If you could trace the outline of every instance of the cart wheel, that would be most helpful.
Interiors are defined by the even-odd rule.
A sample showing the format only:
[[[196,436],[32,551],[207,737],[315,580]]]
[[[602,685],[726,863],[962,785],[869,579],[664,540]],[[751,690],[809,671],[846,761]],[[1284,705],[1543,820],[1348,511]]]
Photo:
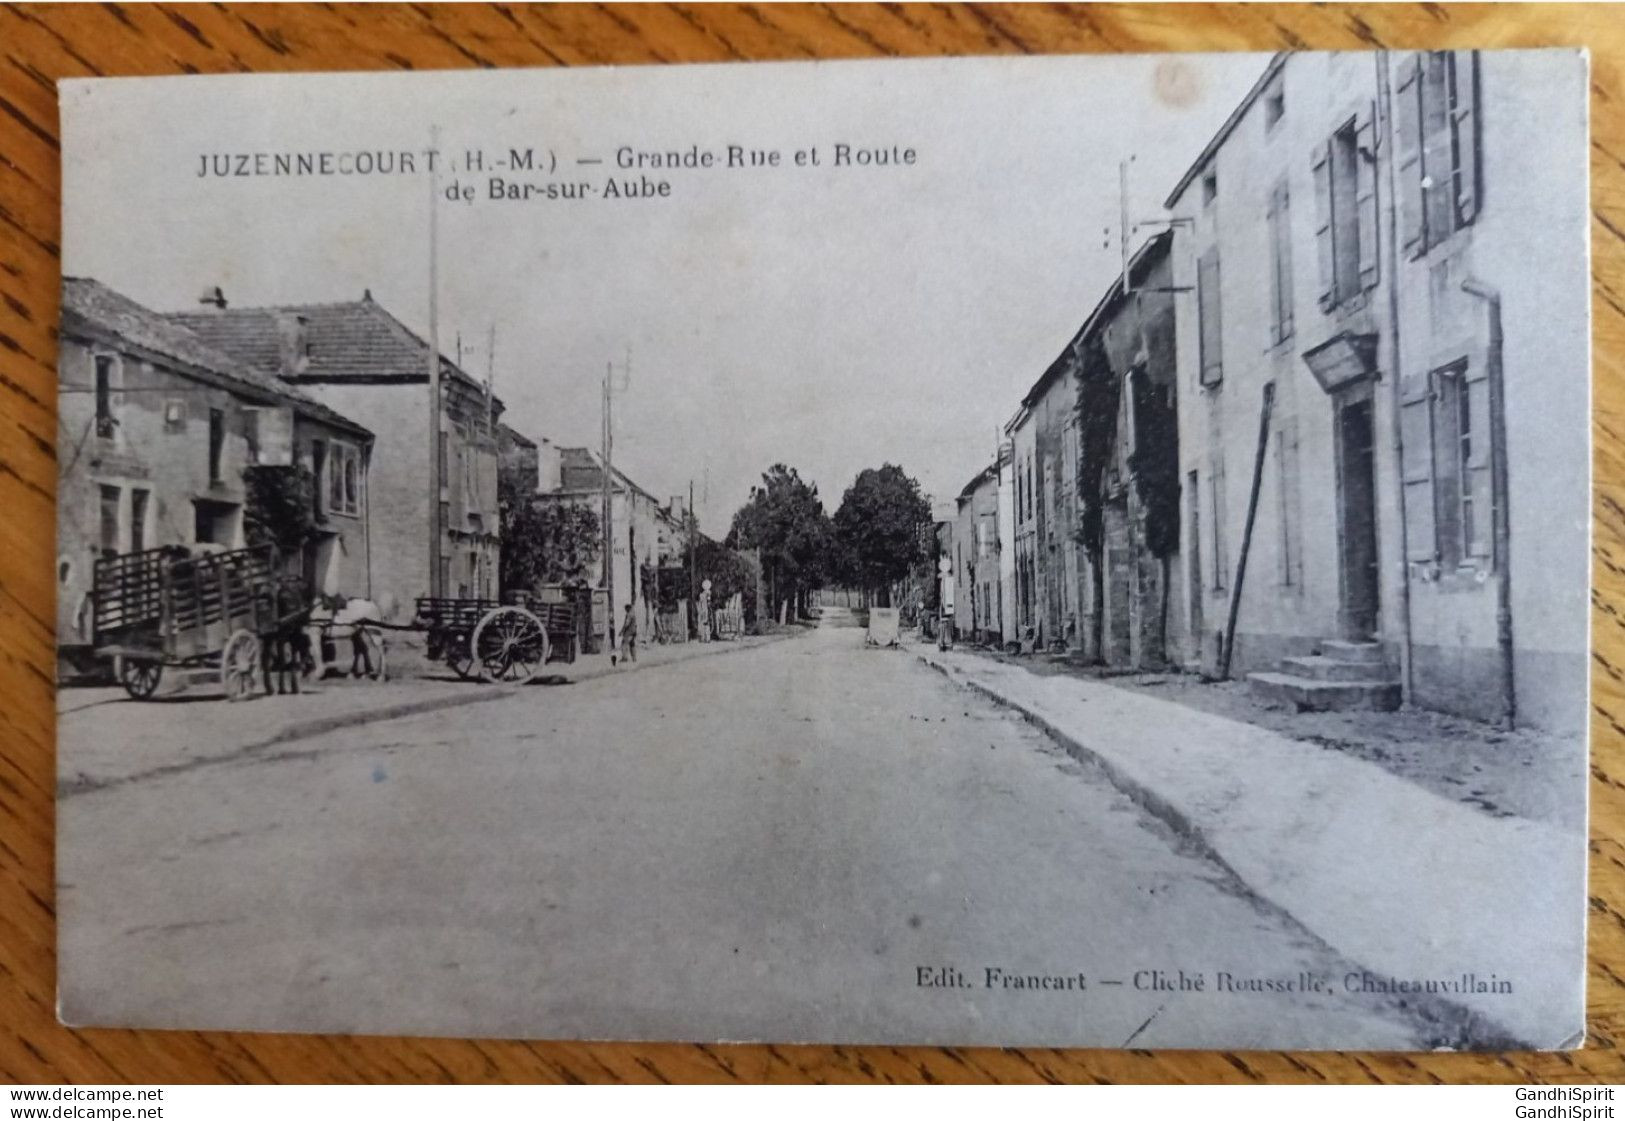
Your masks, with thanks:
[[[259,638],[250,631],[239,629],[230,636],[221,655],[221,683],[229,701],[238,701],[251,696],[259,686],[261,663],[261,644]]]
[[[466,636],[447,640],[445,655],[446,664],[454,671],[459,678],[466,680],[474,676],[474,662],[470,638]]]
[[[528,682],[547,659],[549,646],[545,628],[537,616],[525,609],[514,606],[505,606],[494,609],[483,617],[473,633],[471,647],[481,680],[517,683]]]
[[[139,700],[148,699],[154,695],[161,681],[163,668],[161,663],[154,661],[139,661],[125,657],[120,660],[120,675],[121,683],[130,697]]]

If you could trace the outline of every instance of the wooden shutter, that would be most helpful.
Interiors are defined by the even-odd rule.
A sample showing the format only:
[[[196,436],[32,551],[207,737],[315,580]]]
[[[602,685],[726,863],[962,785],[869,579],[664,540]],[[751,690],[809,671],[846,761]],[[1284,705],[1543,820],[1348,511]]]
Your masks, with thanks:
[[[1356,143],[1356,202],[1358,230],[1358,254],[1361,289],[1371,289],[1379,280],[1379,246],[1378,229],[1376,143],[1373,111],[1366,109],[1357,116],[1355,135]]]
[[[1488,558],[1493,554],[1493,486],[1491,468],[1491,429],[1489,407],[1490,386],[1486,376],[1469,381],[1465,372],[1461,388],[1469,394],[1468,415],[1470,423],[1471,445],[1463,485],[1472,499],[1473,521],[1471,534],[1466,536],[1464,546],[1469,557]]]
[[[1455,206],[1458,225],[1471,224],[1478,211],[1481,193],[1480,133],[1478,103],[1478,51],[1459,51],[1450,55],[1451,103],[1450,113],[1454,144]]]
[[[1403,56],[1399,66],[1399,79],[1394,102],[1395,155],[1399,194],[1400,243],[1402,252],[1414,255],[1424,247],[1424,214],[1422,188],[1420,113],[1420,58],[1415,52]]]
[[[1299,464],[1297,424],[1294,416],[1271,418],[1276,430],[1275,443],[1277,474],[1277,495],[1279,527],[1278,558],[1278,580],[1284,586],[1302,585],[1302,561],[1300,541]]]
[[[1403,489],[1407,560],[1413,562],[1431,562],[1437,560],[1439,551],[1436,528],[1433,476],[1433,438],[1430,381],[1425,375],[1403,378],[1401,384],[1401,474]]]
[[[1200,365],[1200,380],[1203,385],[1218,384],[1222,378],[1222,335],[1220,285],[1220,268],[1218,250],[1216,245],[1203,254],[1198,263],[1198,278]]]
[[[1267,227],[1270,239],[1271,259],[1272,326],[1271,343],[1278,343],[1291,335],[1293,330],[1293,295],[1292,286],[1290,205],[1287,185],[1284,181],[1272,189],[1267,216]]]
[[[1327,141],[1317,145],[1312,155],[1312,164],[1315,199],[1315,236],[1318,264],[1318,300],[1323,309],[1330,309],[1336,303],[1334,250],[1332,225],[1333,213],[1331,142]]]
[[[1448,103],[1449,52],[1426,52],[1422,77],[1421,113],[1423,188],[1425,242],[1429,248],[1441,242],[1454,229],[1454,164],[1451,121]]]

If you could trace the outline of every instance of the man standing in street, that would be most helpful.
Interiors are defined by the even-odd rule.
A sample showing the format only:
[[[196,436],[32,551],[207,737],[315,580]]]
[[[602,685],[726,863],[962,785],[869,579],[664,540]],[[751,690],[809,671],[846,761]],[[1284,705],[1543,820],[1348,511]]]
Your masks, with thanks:
[[[637,629],[634,606],[630,601],[626,606],[620,634],[621,660],[636,663]]]

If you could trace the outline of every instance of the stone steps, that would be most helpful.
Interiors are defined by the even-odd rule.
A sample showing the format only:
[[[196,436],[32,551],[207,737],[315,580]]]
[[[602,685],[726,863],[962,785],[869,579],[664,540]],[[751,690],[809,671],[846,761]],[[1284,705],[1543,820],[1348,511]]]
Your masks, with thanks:
[[[1283,658],[1278,672],[1258,672],[1247,675],[1254,693],[1265,701],[1289,706],[1301,711],[1392,711],[1400,707],[1402,690],[1396,674],[1386,663],[1380,643],[1324,640],[1317,655]]]
[[[1401,687],[1398,682],[1373,680],[1337,681],[1316,680],[1285,673],[1249,673],[1248,678],[1255,694],[1268,701],[1292,706],[1301,711],[1392,711],[1400,707]]]
[[[1280,672],[1291,675],[1317,681],[1346,682],[1386,679],[1392,676],[1382,664],[1345,661],[1321,655],[1284,658],[1280,664]]]

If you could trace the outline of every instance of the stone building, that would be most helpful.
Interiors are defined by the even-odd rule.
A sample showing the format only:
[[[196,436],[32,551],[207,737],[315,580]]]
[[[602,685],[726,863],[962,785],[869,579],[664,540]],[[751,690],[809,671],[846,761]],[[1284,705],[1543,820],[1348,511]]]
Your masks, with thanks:
[[[62,656],[76,661],[92,642],[90,602],[94,561],[101,555],[137,552],[166,545],[238,548],[246,545],[254,512],[244,470],[303,467],[311,473],[314,531],[302,554],[282,558],[286,570],[302,575],[309,592],[372,595],[375,557],[369,530],[373,436],[367,428],[298,390],[213,348],[188,329],[91,279],[65,278],[60,331],[58,641]]]
[[[1001,608],[1002,593],[999,568],[998,511],[998,464],[990,464],[969,481],[958,496],[952,534],[954,575],[956,586],[956,636],[962,640],[997,645],[1002,641]]]
[[[1118,667],[1157,668],[1178,657],[1187,629],[1184,600],[1173,595],[1171,584],[1183,570],[1180,538],[1174,288],[1170,260],[1171,234],[1164,232],[1142,245],[1129,260],[1127,278],[1119,276],[1090,314],[1067,349],[1075,374],[1080,409],[1078,511],[1085,590],[1081,597],[1084,626],[1080,646],[1085,657]]]
[[[1024,397],[1019,410],[1006,427],[1015,458],[1015,537],[1017,581],[1018,641],[1035,649],[1077,651],[1081,642],[1080,586],[1081,582],[1076,495],[1079,444],[1075,363],[1069,347],[1048,367]]]
[[[369,290],[356,302],[252,308],[229,308],[223,296],[194,311],[168,317],[238,361],[271,376],[348,415],[364,418],[376,433],[373,481],[376,516],[373,522],[374,596],[397,617],[411,614],[416,597],[427,595],[495,597],[499,594],[500,526],[497,490],[497,427],[503,404],[446,356],[440,355],[441,405],[437,447],[441,487],[437,496],[431,493],[429,354],[427,343],[373,299]]]
[[[1044,599],[1041,583],[1045,574],[1040,558],[1037,426],[1031,407],[1024,402],[1006,425],[1004,431],[1010,447],[1012,484],[1011,513],[1009,527],[1013,574],[1013,609],[1005,636],[1006,644],[1028,652],[1043,647],[1045,638],[1041,631],[1041,605]]]
[[[1222,661],[1225,622],[1239,593],[1231,672],[1248,673],[1266,695],[1309,707],[1392,707],[1402,699],[1486,719],[1515,711],[1536,724],[1571,726],[1585,718],[1586,556],[1577,546],[1587,523],[1585,420],[1587,407],[1584,230],[1554,228],[1551,213],[1583,213],[1584,122],[1535,113],[1518,90],[1552,89],[1551,105],[1581,103],[1585,62],[1576,52],[1279,54],[1171,192],[1177,283],[1195,288],[1178,320],[1180,457],[1187,544],[1184,592],[1193,625],[1184,658],[1210,672]],[[1256,461],[1262,462],[1253,535],[1243,538]],[[1491,289],[1500,291],[1501,325],[1493,327]],[[1236,588],[1242,550],[1248,555],[1244,587]],[[1573,207],[1550,205],[1567,192]]]
[[[608,607],[618,634],[627,603],[633,604],[640,643],[647,644],[655,633],[654,621],[658,603],[651,581],[657,578],[663,555],[669,560],[672,545],[677,539],[669,511],[664,510],[658,500],[617,468],[612,468],[613,600]],[[582,446],[557,448],[557,486],[547,488],[551,467],[543,466],[544,484],[536,499],[544,503],[566,503],[585,506],[602,516],[603,486],[603,464],[599,456]],[[595,587],[604,588],[606,574],[600,549]],[[594,634],[605,635],[605,619],[595,610]]]

